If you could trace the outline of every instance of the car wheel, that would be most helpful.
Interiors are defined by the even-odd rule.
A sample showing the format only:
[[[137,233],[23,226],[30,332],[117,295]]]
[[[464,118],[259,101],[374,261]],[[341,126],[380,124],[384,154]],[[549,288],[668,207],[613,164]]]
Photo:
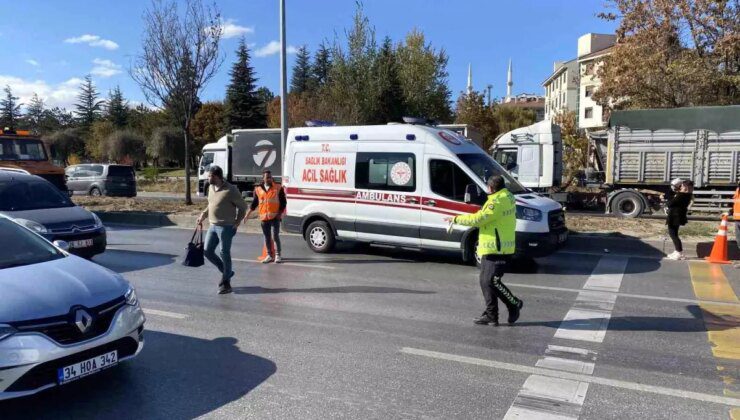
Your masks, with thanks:
[[[326,253],[332,250],[336,241],[334,234],[330,226],[325,221],[315,221],[310,224],[305,234],[305,238],[308,245],[311,250],[318,253]]]
[[[99,188],[95,187],[94,186],[91,190],[90,188],[89,195],[91,196],[98,197],[102,196],[102,194]]]
[[[630,192],[626,192],[617,196],[612,203],[612,213],[619,217],[626,218],[635,218],[640,216],[645,208],[642,199],[638,194]]]

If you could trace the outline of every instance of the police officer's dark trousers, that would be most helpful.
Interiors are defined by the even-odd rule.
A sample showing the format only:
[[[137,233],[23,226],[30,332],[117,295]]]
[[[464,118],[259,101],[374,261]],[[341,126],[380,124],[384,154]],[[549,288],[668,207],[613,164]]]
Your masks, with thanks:
[[[509,257],[502,255],[484,255],[481,261],[480,283],[486,306],[486,314],[493,319],[498,319],[498,301],[499,299],[506,305],[508,310],[510,311],[519,304],[519,299],[513,295],[509,289],[502,283],[502,279]]]

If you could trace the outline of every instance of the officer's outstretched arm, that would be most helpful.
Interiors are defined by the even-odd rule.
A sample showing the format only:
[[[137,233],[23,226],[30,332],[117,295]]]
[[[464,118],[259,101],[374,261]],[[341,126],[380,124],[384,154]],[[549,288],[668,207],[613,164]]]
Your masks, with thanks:
[[[478,212],[472,214],[460,215],[456,216],[453,220],[454,223],[466,226],[479,227],[490,223],[494,216],[494,204],[488,203],[483,206]]]

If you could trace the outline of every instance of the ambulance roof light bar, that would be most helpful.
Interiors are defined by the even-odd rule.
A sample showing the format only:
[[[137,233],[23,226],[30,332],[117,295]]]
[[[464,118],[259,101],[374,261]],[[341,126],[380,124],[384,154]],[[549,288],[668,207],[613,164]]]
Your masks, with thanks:
[[[334,122],[321,120],[309,120],[304,122],[307,127],[329,127],[337,125]]]
[[[421,125],[436,126],[437,122],[434,120],[426,118],[418,117],[412,117],[404,116],[403,119],[404,123],[414,125]]]

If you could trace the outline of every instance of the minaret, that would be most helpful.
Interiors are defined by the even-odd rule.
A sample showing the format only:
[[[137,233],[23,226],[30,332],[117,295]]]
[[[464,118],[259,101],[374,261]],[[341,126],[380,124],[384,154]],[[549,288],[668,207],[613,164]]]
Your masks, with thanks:
[[[469,64],[467,82],[467,94],[469,95],[473,92],[472,77],[472,66],[473,65]]]
[[[510,102],[512,99],[513,75],[512,77],[512,62],[510,58],[509,62],[507,74],[507,87],[506,102]]]

